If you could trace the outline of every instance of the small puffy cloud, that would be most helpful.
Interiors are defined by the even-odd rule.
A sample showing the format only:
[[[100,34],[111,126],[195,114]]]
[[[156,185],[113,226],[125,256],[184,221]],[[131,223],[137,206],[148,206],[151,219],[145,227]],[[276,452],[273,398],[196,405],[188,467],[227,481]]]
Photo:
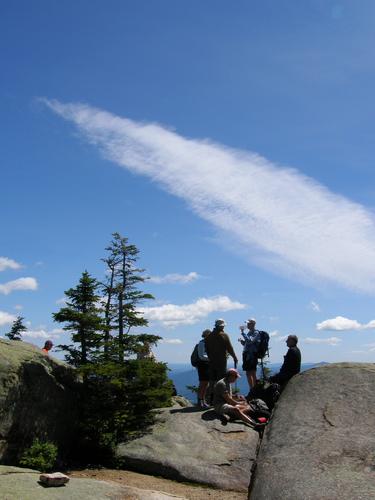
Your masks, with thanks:
[[[12,323],[16,320],[16,316],[6,312],[2,311],[0,311],[0,326],[1,326]]]
[[[270,337],[278,337],[279,333],[278,330],[275,330],[269,333]]]
[[[309,305],[309,308],[316,312],[320,312],[321,310],[319,304],[318,305],[315,301],[311,301]]]
[[[153,276],[149,278],[149,281],[156,284],[187,284],[197,280],[201,276],[196,272],[191,272],[187,274],[180,274],[176,273],[168,274],[164,276]]]
[[[343,340],[337,337],[323,338],[314,338],[308,337],[304,339],[304,342],[308,344],[325,344],[333,346],[336,346]]]
[[[19,311],[23,309],[23,306],[19,304],[17,304],[14,306],[14,310],[15,309]]]
[[[3,271],[7,269],[11,269],[16,270],[21,268],[22,267],[21,264],[18,263],[12,259],[10,259],[6,257],[0,257],[0,271]]]
[[[227,296],[215,296],[217,297],[205,298],[201,298],[191,304],[180,305],[172,304],[166,304],[155,307],[144,307],[143,312],[148,320],[161,322],[164,326],[173,327],[180,325],[189,325],[194,324],[214,312],[225,312],[233,310],[239,310],[243,309],[247,306],[239,302],[233,301]]]
[[[16,279],[0,285],[0,293],[7,295],[14,291],[23,290],[37,290],[38,286],[37,279],[30,277],[21,277],[23,278]]]
[[[362,324],[356,320],[351,319],[340,316],[338,316],[335,318],[329,319],[317,324],[316,326],[317,330],[332,330],[337,331],[360,330],[371,329],[375,328],[375,320],[372,320],[366,324]]]
[[[183,341],[180,339],[176,338],[172,338],[170,339],[163,339],[159,341],[160,343],[165,344],[174,344],[176,345],[183,344]]]

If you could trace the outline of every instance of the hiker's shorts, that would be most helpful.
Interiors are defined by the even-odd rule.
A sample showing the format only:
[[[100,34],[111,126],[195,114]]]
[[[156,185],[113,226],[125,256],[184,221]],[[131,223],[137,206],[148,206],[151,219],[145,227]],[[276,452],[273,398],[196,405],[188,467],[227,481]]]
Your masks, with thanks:
[[[257,369],[257,358],[255,355],[251,354],[243,353],[243,363],[242,367],[243,371],[253,371]]]
[[[197,368],[199,381],[209,381],[209,367],[208,362],[202,362],[198,364]]]
[[[225,403],[224,404],[215,406],[215,412],[219,414],[220,415],[231,415],[235,413],[235,407],[232,405]]]

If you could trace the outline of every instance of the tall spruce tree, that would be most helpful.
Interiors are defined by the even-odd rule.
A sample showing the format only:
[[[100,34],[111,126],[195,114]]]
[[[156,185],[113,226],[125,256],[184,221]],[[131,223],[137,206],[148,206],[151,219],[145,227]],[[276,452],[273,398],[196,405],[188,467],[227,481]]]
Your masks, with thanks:
[[[84,365],[95,360],[100,349],[103,339],[103,322],[98,305],[99,298],[98,291],[99,283],[95,278],[91,277],[89,272],[83,272],[78,284],[75,288],[71,288],[65,292],[67,299],[65,307],[61,308],[59,312],[53,314],[53,317],[56,322],[65,323],[64,330],[71,332],[74,344],[66,345],[57,346],[68,353],[65,356],[67,362],[77,367]]]
[[[138,305],[145,300],[154,298],[151,294],[143,292],[137,287],[147,279],[143,276],[144,269],[136,267],[139,251],[136,246],[128,243],[128,239],[115,232],[110,244],[106,249],[109,257],[103,259],[107,266],[107,282],[102,286],[105,294],[105,319],[106,329],[112,330],[112,355],[115,354],[120,362],[124,360],[125,354],[131,354],[140,350],[145,343],[154,344],[160,337],[146,334],[138,335],[130,335],[130,329],[137,327],[146,327],[149,323],[138,310]],[[109,354],[109,334],[107,334],[105,351]]]
[[[5,334],[10,340],[22,340],[22,336],[23,332],[27,331],[26,327],[23,323],[24,317],[23,317],[19,315],[13,323],[10,332],[9,332]]]

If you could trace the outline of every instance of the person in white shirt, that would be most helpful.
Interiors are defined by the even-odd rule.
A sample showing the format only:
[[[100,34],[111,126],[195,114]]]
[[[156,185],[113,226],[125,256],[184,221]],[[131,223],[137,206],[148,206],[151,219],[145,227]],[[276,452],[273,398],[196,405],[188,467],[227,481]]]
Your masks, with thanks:
[[[206,352],[205,339],[211,334],[211,330],[207,329],[202,332],[202,338],[198,344],[198,352],[199,362],[197,366],[199,382],[198,395],[198,406],[203,409],[209,408],[209,405],[207,404],[205,399],[207,390],[209,383],[209,359]]]

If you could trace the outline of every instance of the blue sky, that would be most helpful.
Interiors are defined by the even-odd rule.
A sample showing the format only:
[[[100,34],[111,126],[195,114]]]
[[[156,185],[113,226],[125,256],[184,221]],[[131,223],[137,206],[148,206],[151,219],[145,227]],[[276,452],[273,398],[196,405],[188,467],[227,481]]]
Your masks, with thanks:
[[[239,355],[238,326],[250,317],[256,317],[258,327],[272,332],[271,362],[280,362],[285,351],[284,335],[298,334],[304,361],[375,361],[375,328],[373,304],[375,290],[374,157],[375,66],[373,57],[375,4],[370,1],[239,1],[173,2],[85,1],[13,1],[0,5],[1,78],[0,82],[2,211],[0,241],[0,336],[7,332],[15,315],[22,314],[29,323],[28,340],[40,346],[50,336],[57,344],[65,338],[51,318],[67,288],[75,285],[85,268],[100,280],[103,276],[102,256],[114,230],[120,232],[141,250],[140,263],[152,278],[145,286],[157,299],[144,307],[151,331],[164,336],[156,351],[160,360],[185,363],[202,330],[213,325],[215,318],[223,317]]]

